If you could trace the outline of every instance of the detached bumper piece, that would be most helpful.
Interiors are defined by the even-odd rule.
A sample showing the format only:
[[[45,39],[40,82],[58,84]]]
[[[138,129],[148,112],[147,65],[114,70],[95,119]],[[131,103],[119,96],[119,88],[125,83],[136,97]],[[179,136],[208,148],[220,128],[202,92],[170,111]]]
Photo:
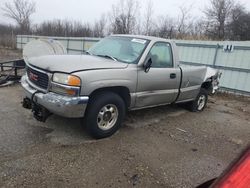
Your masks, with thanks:
[[[23,99],[23,107],[27,109],[31,109],[34,117],[35,119],[41,122],[45,122],[50,115],[51,115],[53,114],[44,107],[40,105],[35,103],[36,102],[32,102],[32,100],[26,97],[26,98]]]
[[[23,76],[21,80],[21,84],[25,91],[25,95],[26,95],[23,101],[23,107],[25,108],[32,109],[34,116],[37,120],[42,121],[44,122],[52,113],[63,117],[72,118],[79,118],[84,117],[84,115],[87,105],[89,98],[88,96],[79,96],[75,97],[67,96],[62,95],[51,92],[44,93],[39,91],[39,89],[31,83],[29,81],[26,75],[24,76]]]
[[[23,108],[30,109],[32,109],[32,104],[30,99],[26,97],[25,99],[24,97],[22,104]]]
[[[33,103],[32,108],[33,115],[36,120],[43,122],[45,122],[50,115],[52,115],[52,113],[50,113],[47,109],[42,106],[35,103]]]

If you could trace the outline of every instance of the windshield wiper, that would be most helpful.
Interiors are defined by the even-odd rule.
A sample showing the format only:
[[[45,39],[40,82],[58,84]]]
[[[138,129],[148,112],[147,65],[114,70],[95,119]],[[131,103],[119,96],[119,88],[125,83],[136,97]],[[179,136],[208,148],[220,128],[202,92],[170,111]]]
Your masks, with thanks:
[[[114,57],[109,55],[97,55],[97,56],[111,59],[115,61],[119,61]]]

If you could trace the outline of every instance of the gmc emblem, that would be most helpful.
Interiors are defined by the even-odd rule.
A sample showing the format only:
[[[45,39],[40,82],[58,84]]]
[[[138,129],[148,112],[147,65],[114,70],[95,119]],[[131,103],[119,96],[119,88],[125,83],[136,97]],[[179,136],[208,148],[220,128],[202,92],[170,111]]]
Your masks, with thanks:
[[[38,75],[35,74],[31,72],[30,71],[29,76],[30,80],[37,81],[38,79]]]

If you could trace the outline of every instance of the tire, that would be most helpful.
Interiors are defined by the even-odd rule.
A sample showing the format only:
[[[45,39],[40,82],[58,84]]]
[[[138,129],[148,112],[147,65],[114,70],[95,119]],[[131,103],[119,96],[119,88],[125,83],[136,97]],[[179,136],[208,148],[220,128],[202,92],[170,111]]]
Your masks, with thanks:
[[[201,88],[200,91],[195,100],[189,103],[188,102],[188,107],[190,111],[195,112],[199,112],[203,111],[206,107],[208,98],[207,90],[203,88]]]
[[[85,115],[84,122],[87,130],[91,136],[97,139],[105,138],[110,136],[114,134],[121,126],[123,120],[125,116],[126,109],[125,104],[122,98],[118,95],[112,92],[102,92],[95,95],[94,95],[89,104]]]

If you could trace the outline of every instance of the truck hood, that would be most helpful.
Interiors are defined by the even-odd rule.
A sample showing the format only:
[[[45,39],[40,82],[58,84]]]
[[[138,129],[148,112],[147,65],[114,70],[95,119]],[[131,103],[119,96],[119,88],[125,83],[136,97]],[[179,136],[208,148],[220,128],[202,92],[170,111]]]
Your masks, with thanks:
[[[106,69],[121,69],[125,68],[129,65],[128,64],[107,59],[95,56],[87,55],[48,55],[50,56],[45,56],[30,58],[27,60],[27,63],[41,69],[51,72],[62,72],[69,73],[87,70]]]

